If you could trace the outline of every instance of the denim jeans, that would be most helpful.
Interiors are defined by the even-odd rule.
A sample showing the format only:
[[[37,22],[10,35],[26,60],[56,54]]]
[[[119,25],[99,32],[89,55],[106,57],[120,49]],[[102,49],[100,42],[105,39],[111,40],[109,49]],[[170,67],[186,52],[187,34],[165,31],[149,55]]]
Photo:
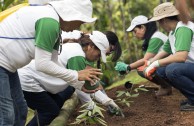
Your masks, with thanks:
[[[168,65],[165,67],[158,68],[157,71],[156,71],[159,76],[168,81],[170,85],[177,89],[188,99],[191,104],[194,104],[194,63],[173,63],[169,65]]]
[[[45,91],[41,92],[31,92],[23,91],[26,101],[27,101],[28,107],[32,109],[37,111],[38,114],[33,117],[31,121],[26,125],[29,126],[38,126],[38,121],[39,123],[39,125],[42,126],[49,125],[58,115],[65,101],[70,98],[72,94],[73,94],[75,90],[73,87],[69,86],[68,86],[65,90],[61,92],[56,94],[52,94],[48,92]]]
[[[0,68],[0,125],[3,126],[24,126],[25,124],[26,119],[27,115],[27,105],[25,100],[23,94],[20,83],[17,71],[16,73],[12,73],[1,67]]]

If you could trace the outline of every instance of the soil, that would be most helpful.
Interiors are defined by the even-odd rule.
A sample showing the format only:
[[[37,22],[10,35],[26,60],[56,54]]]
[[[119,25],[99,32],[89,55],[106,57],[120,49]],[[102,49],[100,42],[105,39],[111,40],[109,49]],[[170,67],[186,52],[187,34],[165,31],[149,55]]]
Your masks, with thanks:
[[[173,90],[173,94],[169,96],[165,96],[158,98],[155,97],[155,93],[157,89],[155,87],[156,86],[149,82],[145,82],[147,83],[142,84],[148,87],[152,87],[154,86],[154,88],[149,88],[148,92],[141,91],[139,96],[138,97],[133,99],[134,103],[132,103],[130,107],[120,105],[124,113],[125,117],[126,118],[123,118],[119,116],[112,116],[110,115],[106,112],[104,112],[105,120],[106,121],[108,126],[194,126],[194,111],[185,111],[180,111],[179,108],[180,101],[185,99],[185,98],[178,90],[174,89]],[[107,91],[106,92],[110,98],[111,97],[112,99],[116,99],[115,91],[120,90],[126,90],[124,86],[121,86]],[[78,112],[78,108],[71,116],[69,120],[69,124],[75,120],[79,113]]]

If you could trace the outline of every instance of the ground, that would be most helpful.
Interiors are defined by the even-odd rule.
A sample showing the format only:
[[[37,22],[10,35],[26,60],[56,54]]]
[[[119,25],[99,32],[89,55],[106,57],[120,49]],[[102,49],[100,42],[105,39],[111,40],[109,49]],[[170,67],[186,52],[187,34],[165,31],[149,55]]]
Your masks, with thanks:
[[[108,126],[194,126],[194,111],[192,112],[183,112],[179,110],[179,104],[181,100],[185,99],[185,97],[175,89],[173,89],[173,93],[172,95],[159,98],[155,98],[155,93],[156,89],[150,87],[148,92],[140,92],[140,94],[137,98],[133,99],[134,103],[132,103],[130,107],[124,106],[120,106],[123,110],[125,117],[126,118],[124,118],[117,116],[111,116],[105,112],[104,115]],[[125,90],[124,86],[120,86],[118,87],[117,87],[107,91],[108,96],[109,96],[114,99],[116,98],[115,93],[118,90]],[[79,113],[76,111],[80,111],[77,108],[74,113],[71,116],[68,123],[69,125],[76,118]],[[144,85],[153,85],[148,82],[144,83],[142,84]]]

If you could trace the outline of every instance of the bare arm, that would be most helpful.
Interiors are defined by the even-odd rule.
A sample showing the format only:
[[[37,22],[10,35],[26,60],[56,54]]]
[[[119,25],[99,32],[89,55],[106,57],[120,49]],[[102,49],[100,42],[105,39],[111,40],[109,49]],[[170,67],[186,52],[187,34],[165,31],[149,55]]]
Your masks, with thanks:
[[[178,62],[185,62],[187,58],[188,54],[188,52],[186,51],[179,51],[181,52],[176,52],[176,53],[165,58],[160,60],[159,61],[160,66],[165,66],[171,63]]]
[[[143,56],[145,57],[135,62],[130,64],[129,67],[130,65],[131,69],[136,69],[141,66],[144,65],[146,59],[147,60],[148,60],[154,57],[156,54],[152,53],[147,53]]]

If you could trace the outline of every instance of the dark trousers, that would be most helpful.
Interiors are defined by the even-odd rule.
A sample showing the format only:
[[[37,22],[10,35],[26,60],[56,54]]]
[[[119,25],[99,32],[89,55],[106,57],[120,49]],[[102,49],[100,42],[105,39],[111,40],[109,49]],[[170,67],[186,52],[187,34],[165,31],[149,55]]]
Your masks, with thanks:
[[[61,92],[56,94],[52,94],[48,92],[44,91],[45,92],[29,92],[23,91],[25,99],[26,99],[28,107],[32,109],[37,111],[37,115],[35,115],[32,119],[27,125],[28,126],[38,126],[38,120],[39,122],[40,126],[42,126],[49,125],[58,115],[65,101],[71,97],[75,90],[73,87],[70,86],[65,89],[65,90]],[[37,118],[38,116],[38,119]]]
[[[165,80],[166,80],[171,83],[168,83],[173,86],[173,87],[177,89],[188,99],[190,103],[194,105],[194,63],[173,63],[169,65],[168,65],[165,67],[158,68],[157,71],[156,71],[159,76]]]

